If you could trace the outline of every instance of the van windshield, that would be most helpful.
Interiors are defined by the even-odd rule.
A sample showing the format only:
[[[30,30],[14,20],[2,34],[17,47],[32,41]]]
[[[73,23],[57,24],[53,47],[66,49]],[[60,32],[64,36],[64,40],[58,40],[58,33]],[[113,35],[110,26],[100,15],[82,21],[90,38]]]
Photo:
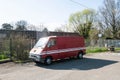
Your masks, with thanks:
[[[36,43],[34,47],[37,48],[37,47],[41,47],[41,48],[45,47],[45,46],[47,43],[49,38],[45,37],[46,38],[40,38],[37,43]]]

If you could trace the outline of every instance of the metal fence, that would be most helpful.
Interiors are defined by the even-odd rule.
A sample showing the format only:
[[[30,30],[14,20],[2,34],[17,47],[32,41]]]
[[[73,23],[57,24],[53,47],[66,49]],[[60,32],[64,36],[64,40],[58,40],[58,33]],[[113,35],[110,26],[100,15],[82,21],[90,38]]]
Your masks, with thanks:
[[[86,47],[91,47],[89,46],[93,47],[97,47],[95,46],[100,47],[109,47],[113,46],[116,47],[120,47],[120,40],[110,40],[101,39],[97,40],[87,40],[85,41]]]
[[[10,56],[10,40],[6,39],[0,39],[0,60],[3,59],[8,59]]]
[[[33,47],[36,42],[36,38],[32,38],[28,36],[25,36],[25,34],[19,35],[18,36],[16,35],[9,36],[9,37],[8,39],[7,35],[3,35],[3,33],[0,37],[0,59],[7,58],[12,58],[14,55],[17,59],[19,54],[21,56],[25,54],[27,53],[25,52],[29,53],[30,49]],[[86,47],[108,47],[112,46],[116,47],[120,47],[120,40],[104,40],[106,39],[92,40],[89,39],[85,41]],[[37,36],[37,39],[40,39],[38,38],[42,36],[40,34],[42,33],[38,33],[36,34],[40,36]],[[21,50],[25,50],[24,51],[22,51],[26,53],[22,53]],[[24,46],[24,48],[19,46],[22,45]],[[64,33],[64,35],[66,34],[67,36],[67,33]],[[53,35],[52,33],[51,35]]]
[[[0,39],[0,60],[7,59],[12,59],[13,61],[13,59],[17,60],[25,58],[24,59],[24,60],[27,59],[28,59],[28,54],[31,49],[34,45],[35,44],[35,40],[31,39],[17,39],[17,40],[10,38],[12,39],[8,38],[2,38],[4,39]]]
[[[107,47],[108,45],[108,47],[111,46],[120,47],[120,40],[106,40],[105,42]]]

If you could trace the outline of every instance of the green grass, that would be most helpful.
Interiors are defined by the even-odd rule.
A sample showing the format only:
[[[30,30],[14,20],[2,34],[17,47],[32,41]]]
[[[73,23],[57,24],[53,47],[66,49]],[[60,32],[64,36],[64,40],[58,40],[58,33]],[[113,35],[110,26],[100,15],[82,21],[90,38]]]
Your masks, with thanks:
[[[11,60],[9,59],[11,58],[7,58],[5,59],[1,59],[0,62],[3,61]]]
[[[89,53],[95,53],[104,52],[108,51],[107,48],[103,47],[87,47],[86,52]]]
[[[116,47],[115,50],[116,51],[120,50],[120,47]]]
[[[8,57],[4,54],[0,54],[0,60],[7,59]]]

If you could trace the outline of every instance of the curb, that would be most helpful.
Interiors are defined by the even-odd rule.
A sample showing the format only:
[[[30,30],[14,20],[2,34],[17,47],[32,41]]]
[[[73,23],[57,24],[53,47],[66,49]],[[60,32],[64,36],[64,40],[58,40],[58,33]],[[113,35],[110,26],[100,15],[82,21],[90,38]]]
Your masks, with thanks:
[[[25,63],[32,62],[31,60],[28,60],[20,62],[14,61],[13,62],[17,64],[21,63]]]
[[[0,64],[4,63],[11,62],[11,60],[2,60],[4,61],[0,61]]]
[[[0,61],[0,64],[10,62],[17,63],[15,64],[24,63],[28,63],[33,61],[30,60],[21,62],[17,62],[10,60],[3,60],[5,61]]]

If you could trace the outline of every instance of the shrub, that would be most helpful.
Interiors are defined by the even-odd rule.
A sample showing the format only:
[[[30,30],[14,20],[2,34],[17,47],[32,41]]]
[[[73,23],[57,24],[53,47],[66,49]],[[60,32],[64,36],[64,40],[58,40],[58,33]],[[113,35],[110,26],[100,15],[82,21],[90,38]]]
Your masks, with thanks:
[[[8,55],[3,54],[0,54],[0,60],[5,59],[9,58],[6,56]]]
[[[12,49],[11,51],[12,53],[12,59],[15,60],[20,60],[25,61],[23,60],[28,60],[28,54],[30,47],[30,39],[26,38],[26,36],[17,35],[13,37],[12,38],[12,42],[11,40],[12,44],[11,42],[12,46],[11,44]]]

